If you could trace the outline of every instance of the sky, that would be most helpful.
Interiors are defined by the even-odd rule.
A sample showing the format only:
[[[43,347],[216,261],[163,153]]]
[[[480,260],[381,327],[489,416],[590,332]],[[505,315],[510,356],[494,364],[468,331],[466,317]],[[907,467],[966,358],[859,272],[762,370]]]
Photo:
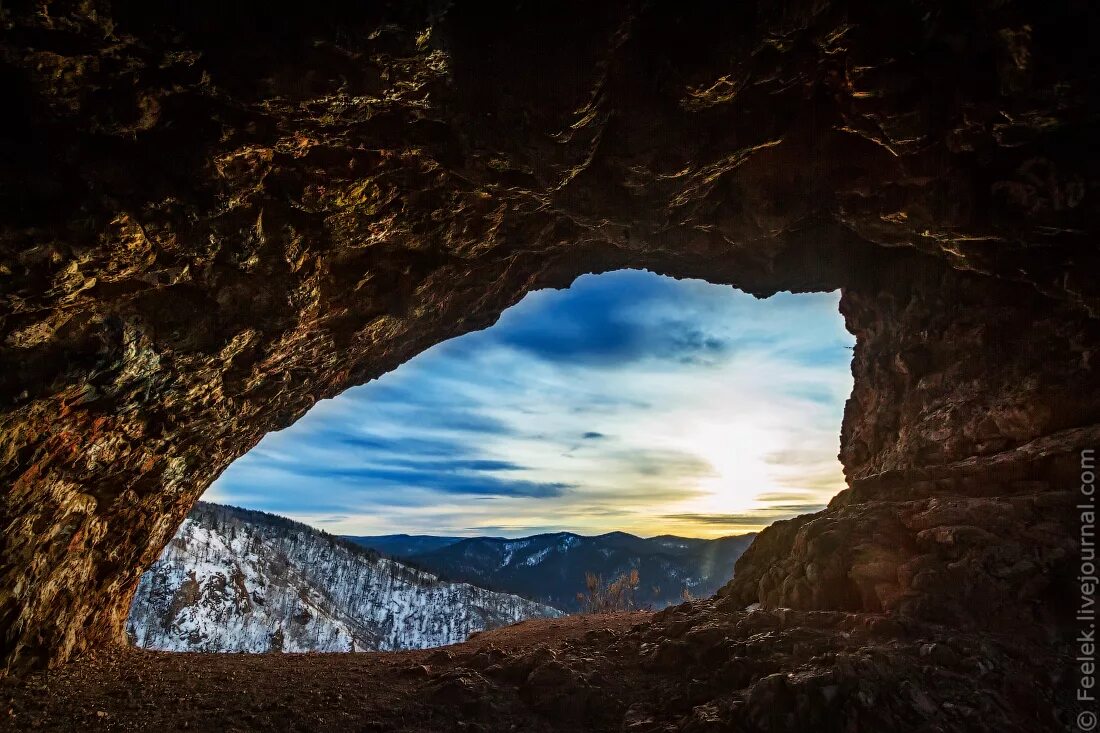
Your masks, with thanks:
[[[490,328],[441,343],[380,378],[319,403],[290,428],[270,434],[226,470],[205,494],[204,499],[275,512],[338,534],[369,535],[395,533],[514,537],[558,530],[594,534],[617,530],[642,535],[714,537],[755,531],[776,520],[819,509],[845,485],[837,455],[843,405],[851,390],[850,360],[854,337],[845,330],[838,308],[839,293],[778,294],[762,301],[731,287],[625,270],[579,278],[570,289],[531,292]]]

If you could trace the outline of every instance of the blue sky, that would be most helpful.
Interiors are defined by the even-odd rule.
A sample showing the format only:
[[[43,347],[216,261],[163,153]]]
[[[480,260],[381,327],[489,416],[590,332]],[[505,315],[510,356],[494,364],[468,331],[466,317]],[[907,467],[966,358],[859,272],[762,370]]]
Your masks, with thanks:
[[[203,498],[280,513],[339,534],[408,533],[515,536],[563,529],[589,535],[618,529],[647,536],[666,533],[710,537],[756,530],[779,518],[816,510],[844,485],[837,454],[843,404],[851,390],[850,359],[854,339],[844,328],[836,293],[778,294],[763,301],[730,287],[630,270],[580,277],[570,289],[537,291],[503,314],[496,326],[439,344],[381,378],[320,403],[289,429],[270,434],[225,471]]]

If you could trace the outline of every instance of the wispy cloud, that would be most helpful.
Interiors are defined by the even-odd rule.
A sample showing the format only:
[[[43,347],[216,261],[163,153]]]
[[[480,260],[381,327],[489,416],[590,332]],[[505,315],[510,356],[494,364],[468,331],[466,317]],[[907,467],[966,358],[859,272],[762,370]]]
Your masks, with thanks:
[[[730,288],[633,271],[582,277],[570,290],[534,292],[503,315],[495,327],[441,344],[378,380],[321,403],[291,428],[266,436],[257,448],[233,464],[213,486],[208,498],[262,508],[325,524],[329,530],[363,535],[403,531],[440,534],[507,533],[569,529],[591,533],[620,529],[645,534],[676,533],[710,535],[731,528],[756,528],[785,515],[823,505],[843,484],[836,456],[841,413],[851,385],[849,369],[851,339],[837,313],[837,294],[781,295],[762,301]]]
[[[823,510],[825,505],[817,504],[807,504],[805,505],[794,505],[778,506],[751,512],[736,514],[710,514],[688,513],[664,515],[663,518],[681,523],[692,524],[713,525],[725,527],[741,527],[750,526],[754,527],[803,514],[811,514]]]

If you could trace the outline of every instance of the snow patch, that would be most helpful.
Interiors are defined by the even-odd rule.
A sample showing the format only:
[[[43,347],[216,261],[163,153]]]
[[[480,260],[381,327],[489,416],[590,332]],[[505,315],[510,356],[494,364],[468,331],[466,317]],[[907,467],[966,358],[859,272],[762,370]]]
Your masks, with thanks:
[[[526,558],[522,564],[526,566],[535,566],[542,562],[553,548],[547,547]]]

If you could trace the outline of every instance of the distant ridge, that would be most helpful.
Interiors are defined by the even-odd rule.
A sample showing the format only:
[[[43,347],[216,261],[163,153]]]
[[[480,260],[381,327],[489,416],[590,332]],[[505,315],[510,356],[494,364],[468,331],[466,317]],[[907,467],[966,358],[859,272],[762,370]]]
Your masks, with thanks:
[[[460,541],[465,538],[458,537],[423,535],[396,534],[377,536],[345,536],[345,539],[361,546],[371,548],[391,557],[408,557],[441,549]]]
[[[568,613],[578,610],[576,594],[584,590],[585,572],[594,572],[608,579],[635,568],[641,577],[640,602],[657,609],[682,601],[685,591],[696,598],[711,595],[732,578],[734,564],[756,535],[752,533],[709,540],[665,535],[645,539],[619,530],[595,536],[584,536],[569,532],[547,533],[518,538],[389,535],[346,538],[352,541],[454,581],[461,581],[543,602]]]

